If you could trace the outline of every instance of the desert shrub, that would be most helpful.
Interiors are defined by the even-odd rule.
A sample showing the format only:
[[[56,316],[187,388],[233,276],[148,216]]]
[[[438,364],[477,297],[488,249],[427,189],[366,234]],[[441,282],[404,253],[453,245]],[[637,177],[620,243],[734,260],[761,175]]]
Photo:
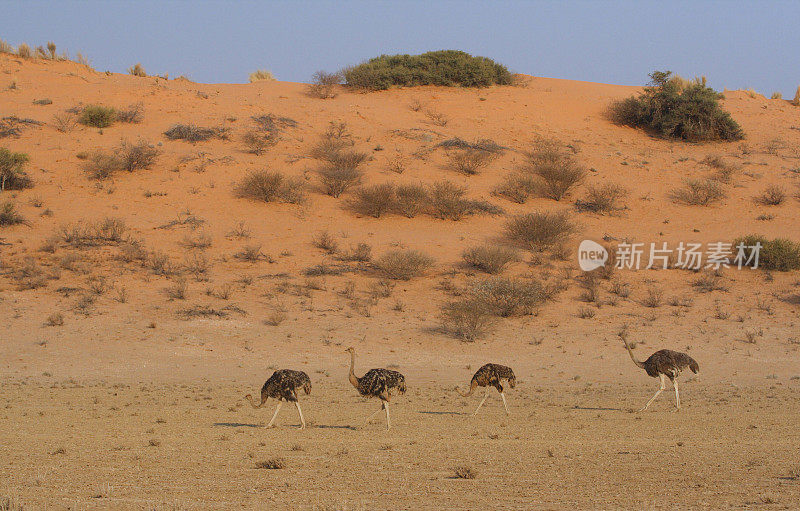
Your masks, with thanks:
[[[58,131],[63,133],[67,133],[71,131],[75,128],[78,123],[78,117],[75,113],[71,112],[61,112],[53,115],[53,119],[52,124]]]
[[[382,255],[379,259],[374,262],[376,268],[386,275],[389,278],[397,280],[409,280],[414,277],[421,276],[434,264],[434,260],[430,257],[423,253],[415,250],[392,250]]]
[[[741,244],[745,247],[751,247],[760,242],[758,267],[767,270],[787,271],[800,269],[800,243],[795,242],[784,238],[778,238],[770,240],[763,236],[757,235],[749,235],[738,238],[733,241],[733,249],[735,254],[739,252],[737,247]],[[750,260],[752,255],[752,249],[744,248],[744,261]],[[751,266],[754,261],[750,261]]]
[[[541,250],[549,247],[567,238],[576,231],[576,227],[572,222],[567,212],[534,212],[516,216],[510,219],[506,225],[506,235],[509,240],[531,250]]]
[[[587,194],[585,198],[577,201],[576,205],[580,210],[589,211],[601,214],[611,214],[624,208],[618,204],[618,201],[627,196],[627,191],[624,187],[614,184],[608,183],[601,186],[587,186],[586,190]]]
[[[513,202],[521,204],[525,203],[531,195],[536,193],[539,183],[537,178],[528,174],[520,172],[514,172],[506,176],[503,181],[494,191],[495,194],[502,196]]]
[[[683,203],[689,205],[698,205],[705,206],[721,200],[726,197],[726,193],[722,186],[716,181],[709,179],[685,179],[683,187],[672,190],[670,196],[674,201]]]
[[[536,193],[544,197],[558,201],[566,195],[570,189],[581,182],[585,177],[586,171],[574,159],[564,152],[557,142],[549,140],[541,140],[536,142],[533,149],[526,153],[527,161],[523,169],[524,173],[539,177],[539,182],[535,189]]]
[[[78,119],[78,123],[88,126],[99,128],[105,128],[111,126],[117,119],[117,113],[115,109],[110,107],[106,107],[99,105],[88,105],[82,109]]]
[[[32,187],[33,183],[25,172],[25,166],[29,161],[29,156],[24,153],[13,152],[4,148],[0,148],[0,192],[7,190],[19,190]]]
[[[800,86],[798,86],[796,90],[795,96],[791,102],[792,105],[796,106],[800,106]]]
[[[13,202],[8,201],[0,205],[0,226],[7,226],[25,223],[24,217],[18,213]]]
[[[500,145],[490,139],[479,139],[474,142],[469,142],[458,137],[453,137],[455,138],[447,139],[437,144],[438,147],[463,149],[479,150],[491,153],[497,155],[503,153],[507,148]]]
[[[785,189],[778,185],[771,185],[766,188],[762,194],[756,197],[756,201],[761,204],[767,206],[776,206],[782,204],[786,197]]]
[[[126,109],[118,110],[116,112],[116,120],[120,122],[133,124],[137,124],[142,122],[144,114],[144,107],[142,103],[137,103],[128,106]]]
[[[0,54],[14,54],[15,50],[13,46],[4,40],[0,39]]]
[[[312,243],[315,247],[319,248],[331,254],[337,253],[338,249],[338,243],[336,239],[327,231],[321,231],[313,238]]]
[[[245,245],[240,251],[236,253],[234,257],[241,260],[251,262],[256,262],[268,257],[261,251],[262,245],[258,244],[254,244],[250,245]]]
[[[332,197],[337,198],[350,188],[360,183],[363,173],[357,167],[347,166],[339,166],[331,163],[324,166],[317,171],[323,186],[324,192]]]
[[[372,216],[377,218],[393,209],[395,202],[395,187],[390,183],[383,183],[359,188],[355,190],[353,199],[351,202],[352,209],[360,214]]]
[[[464,250],[462,257],[466,263],[475,268],[486,273],[493,274],[501,273],[507,265],[518,260],[519,258],[518,254],[512,249],[505,247],[493,245],[484,245]]]
[[[136,170],[148,169],[153,165],[159,153],[157,149],[143,139],[134,144],[124,140],[114,151],[107,153],[98,151],[92,154],[83,167],[93,179],[105,179],[118,171],[132,172]]]
[[[282,201],[293,204],[301,204],[305,199],[304,183],[298,178],[288,178],[278,171],[261,170],[249,172],[235,187],[235,193],[237,197],[268,202]]]
[[[439,181],[432,184],[428,192],[428,208],[433,216],[440,219],[448,219],[457,221],[467,215],[482,212],[493,214],[497,214],[502,213],[502,210],[493,205],[484,201],[471,200],[464,198],[467,189],[448,181]]]
[[[441,317],[443,325],[449,332],[467,342],[472,342],[483,336],[491,327],[495,321],[495,317],[488,311],[483,303],[477,300],[471,299],[462,299],[446,303],[443,307],[441,313]]]
[[[316,98],[325,99],[334,98],[336,95],[335,90],[337,85],[341,84],[343,78],[341,73],[330,73],[323,71],[317,71],[312,78],[312,82],[307,89],[307,94],[312,97]]]
[[[249,74],[249,82],[252,83],[260,81],[271,81],[275,80],[275,79],[272,73],[266,70],[258,70],[254,72]]]
[[[362,242],[350,247],[350,250],[340,255],[340,259],[347,261],[368,262],[372,259],[371,250],[371,245]]]
[[[440,50],[417,55],[382,55],[358,65],[345,69],[343,73],[346,85],[353,87],[374,90],[388,89],[393,86],[415,86],[426,85],[484,87],[496,84],[505,85],[511,83],[511,75],[506,67],[484,57],[474,57],[465,52],[454,50]]]
[[[479,149],[465,148],[456,151],[450,154],[450,167],[457,171],[467,175],[475,175],[488,166],[494,156],[493,153]]]
[[[549,291],[544,288],[543,284],[535,280],[526,280],[497,277],[493,277],[474,282],[466,289],[465,294],[468,298],[482,304],[486,310],[499,317],[507,317],[530,314],[535,306],[545,301],[550,295]]]
[[[228,128],[217,128],[199,127],[194,125],[176,124],[163,133],[170,140],[185,140],[191,142],[205,141],[212,138],[227,139]]]
[[[417,184],[410,184],[408,185],[400,185],[396,188],[395,195],[395,207],[398,213],[410,218],[412,218],[424,211],[430,199],[428,191],[424,186]]]
[[[74,223],[62,225],[58,232],[58,236],[65,244],[78,248],[92,246],[115,244],[125,241],[128,228],[123,219],[116,217],[106,217],[94,222],[80,221]]]
[[[29,45],[25,43],[21,43],[17,48],[17,56],[21,57],[22,58],[31,58],[33,55],[32,51]]]
[[[705,79],[684,83],[671,79],[671,72],[656,71],[649,75],[651,79],[650,85],[638,96],[616,101],[610,105],[608,114],[612,121],[618,124],[645,129],[664,137],[693,141],[724,140],[738,140],[743,138],[743,133],[737,122],[718,104],[723,95],[706,86]]]
[[[138,63],[128,69],[128,73],[134,76],[141,77],[146,77],[148,76],[145,70],[141,64],[142,63]]]
[[[268,149],[276,145],[278,140],[275,131],[270,131],[264,132],[256,130],[249,130],[242,136],[242,140],[246,147],[248,152],[257,155],[261,155]]]

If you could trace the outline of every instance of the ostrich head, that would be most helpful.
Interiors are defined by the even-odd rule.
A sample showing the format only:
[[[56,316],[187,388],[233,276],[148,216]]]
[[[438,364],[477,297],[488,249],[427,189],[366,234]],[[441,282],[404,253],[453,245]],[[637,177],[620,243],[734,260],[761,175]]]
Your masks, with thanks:
[[[515,376],[511,376],[513,377],[509,378],[508,383],[511,388],[515,388],[516,384],[516,380]]]
[[[346,348],[345,352],[352,353],[350,354],[354,353],[354,349],[353,347],[350,347]]]

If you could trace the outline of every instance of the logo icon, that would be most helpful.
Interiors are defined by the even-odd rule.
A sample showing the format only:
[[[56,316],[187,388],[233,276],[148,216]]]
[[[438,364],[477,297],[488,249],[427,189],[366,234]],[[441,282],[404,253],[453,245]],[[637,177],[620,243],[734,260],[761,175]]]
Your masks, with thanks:
[[[581,270],[588,272],[604,266],[608,260],[609,256],[607,249],[595,241],[589,240],[583,240],[580,244],[578,250],[578,262]]]

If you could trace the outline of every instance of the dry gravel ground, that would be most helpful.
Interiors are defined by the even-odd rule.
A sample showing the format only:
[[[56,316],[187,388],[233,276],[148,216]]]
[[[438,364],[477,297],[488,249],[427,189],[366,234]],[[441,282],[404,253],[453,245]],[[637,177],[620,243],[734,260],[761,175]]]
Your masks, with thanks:
[[[469,415],[481,397],[460,398],[447,386],[420,382],[392,404],[394,427],[387,433],[381,419],[362,429],[356,428],[380,403],[362,400],[336,375],[315,374],[313,395],[301,399],[310,427],[299,432],[296,410],[285,405],[277,420],[278,428],[264,429],[275,405],[255,411],[241,397],[254,389],[232,384],[130,384],[58,382],[45,378],[4,380],[0,389],[0,494],[24,505],[24,509],[266,509],[475,509],[481,506],[496,509],[797,509],[800,504],[797,447],[800,443],[800,385],[794,380],[745,386],[689,381],[682,386],[683,411],[672,414],[674,394],[665,391],[649,412],[633,413],[657,388],[656,380],[643,380],[641,384],[566,384],[542,387],[526,381],[508,393],[512,416],[506,417],[495,392],[476,418]],[[283,458],[284,469],[258,469],[258,462]],[[474,470],[475,479],[456,479],[454,469],[464,466]]]

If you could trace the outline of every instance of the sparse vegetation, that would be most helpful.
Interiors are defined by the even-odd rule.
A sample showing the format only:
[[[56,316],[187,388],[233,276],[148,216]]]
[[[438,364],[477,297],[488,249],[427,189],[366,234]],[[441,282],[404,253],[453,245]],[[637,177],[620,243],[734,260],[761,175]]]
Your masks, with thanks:
[[[26,188],[30,188],[34,185],[32,181],[25,172],[25,166],[29,161],[29,157],[26,153],[8,151],[10,150],[0,147],[0,192],[7,190],[21,190]]]
[[[137,103],[128,106],[126,109],[118,110],[116,112],[116,120],[119,122],[133,124],[137,124],[142,122],[144,115],[144,107],[142,103]]]
[[[327,231],[321,231],[313,238],[312,243],[315,247],[319,248],[330,254],[335,254],[338,250],[338,243],[336,239]]]
[[[475,175],[488,166],[493,158],[494,154],[490,152],[480,149],[466,148],[454,151],[450,155],[450,167],[459,172],[468,175]]]
[[[398,213],[410,218],[412,218],[424,211],[430,200],[429,194],[427,190],[423,185],[415,184],[399,185],[395,192],[395,196],[396,202],[395,207]]]
[[[766,206],[776,206],[780,205],[785,201],[786,193],[782,186],[776,185],[769,185],[760,195],[756,197],[756,202]]]
[[[142,63],[138,63],[128,69],[128,73],[134,76],[141,77],[146,77],[148,76],[145,70],[141,64]]]
[[[601,186],[586,186],[586,197],[575,202],[579,210],[594,212],[600,214],[613,214],[625,208],[621,204],[620,206],[619,201],[627,196],[627,191],[624,187],[614,184],[608,183]]]
[[[397,280],[406,280],[423,275],[427,270],[433,266],[434,260],[429,256],[421,252],[414,250],[398,250],[400,249],[387,252],[374,262],[375,267],[389,278]]]
[[[191,142],[205,141],[213,138],[228,139],[228,128],[217,128],[199,127],[194,125],[176,124],[163,133],[170,140],[183,140]]]
[[[132,172],[136,170],[148,169],[154,164],[159,152],[156,148],[143,139],[134,144],[124,140],[120,146],[108,153],[98,151],[91,155],[84,167],[92,178],[101,180],[111,177],[115,172],[120,171]]]
[[[272,73],[266,70],[258,70],[249,74],[249,82],[254,83],[260,81],[271,81],[275,80],[275,79]]]
[[[454,469],[454,474],[456,478],[463,479],[475,479],[477,476],[477,471],[472,468],[468,466],[459,466]]]
[[[743,264],[749,266],[753,266],[755,260],[752,253],[753,249],[747,247],[754,247],[759,242],[761,246],[758,253],[758,267],[766,270],[787,271],[800,269],[800,243],[795,242],[784,238],[778,238],[770,240],[763,236],[757,235],[749,235],[733,240],[733,246],[734,254],[738,254],[738,246],[742,244],[744,257]]]
[[[519,256],[515,250],[505,247],[494,245],[484,245],[465,250],[462,255],[465,262],[474,268],[489,274],[498,274],[502,272],[508,264],[519,260]]]
[[[357,189],[354,193],[354,197],[351,203],[352,209],[358,213],[378,218],[393,209],[396,201],[394,185],[387,183],[362,187]]]
[[[9,201],[0,204],[0,226],[7,226],[21,224],[25,223],[25,218],[17,211],[14,203]]]
[[[506,67],[484,57],[474,57],[465,52],[454,50],[444,50],[424,53],[420,55],[383,55],[344,70],[344,78],[347,85],[356,88],[375,90],[387,89],[394,86],[416,86],[425,85],[483,87],[495,84],[508,85],[512,80],[511,74]]]
[[[707,86],[704,78],[687,82],[671,78],[671,72],[656,71],[649,75],[651,79],[650,85],[639,96],[613,102],[609,108],[609,116],[614,123],[645,129],[664,137],[693,141],[725,140],[729,141],[740,140],[744,135],[738,123],[725,111],[719,106],[719,101],[723,96]]]
[[[307,94],[312,97],[322,99],[328,99],[336,97],[336,86],[342,83],[343,78],[341,73],[329,73],[325,71],[317,71],[312,78],[312,82],[307,89]]]
[[[242,140],[246,147],[248,152],[257,155],[263,154],[264,152],[277,144],[278,139],[275,131],[269,131],[249,130],[242,136]]]
[[[558,201],[562,199],[571,189],[585,178],[586,171],[569,155],[565,153],[559,143],[551,140],[539,140],[534,145],[533,149],[526,153],[527,161],[522,172],[531,176],[537,176],[539,181],[534,189],[538,195]]]
[[[683,187],[674,189],[670,194],[670,198],[675,201],[688,205],[694,205],[707,206],[719,201],[726,197],[727,195],[723,187],[716,181],[709,179],[690,179],[685,179]]]
[[[574,233],[577,229],[566,212],[534,212],[513,217],[506,225],[506,234],[509,240],[518,244],[530,250],[543,250],[567,238]]]
[[[78,123],[88,126],[99,128],[105,128],[111,126],[117,119],[117,113],[114,108],[97,105],[88,105],[82,109],[78,118]]]
[[[286,468],[286,461],[282,458],[272,458],[272,459],[260,461],[255,464],[257,469],[268,469],[273,470]]]
[[[288,178],[278,171],[261,170],[249,172],[236,186],[235,191],[237,197],[266,202],[274,202],[281,201],[293,204],[299,204],[305,201],[305,188],[302,180],[295,178]]]
[[[485,308],[484,304],[476,300],[465,299],[463,300],[451,301],[444,305],[441,314],[443,325],[450,333],[466,342],[473,342],[487,333],[491,328],[495,321],[495,317]]]

